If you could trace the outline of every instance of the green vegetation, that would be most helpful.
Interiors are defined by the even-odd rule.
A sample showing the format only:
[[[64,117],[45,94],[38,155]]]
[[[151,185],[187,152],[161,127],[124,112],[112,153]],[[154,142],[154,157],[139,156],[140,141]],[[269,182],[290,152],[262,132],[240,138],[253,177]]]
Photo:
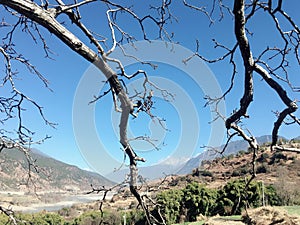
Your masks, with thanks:
[[[42,213],[30,214],[18,214],[15,216],[18,222],[19,220],[20,224],[24,224],[44,225],[66,225],[69,223],[65,223],[64,218],[59,215],[55,213],[51,213],[41,212]],[[10,222],[9,218],[6,215],[0,214],[0,224],[11,224],[8,222]]]
[[[184,192],[181,190],[170,190],[159,193],[157,197],[157,202],[161,211],[161,214],[167,219],[168,223],[172,224],[177,222],[179,217],[180,217],[181,203],[183,199]]]
[[[252,207],[253,208],[258,207],[262,205],[262,186],[260,182],[251,182],[246,188],[246,182],[243,178],[228,182],[224,187],[217,189],[211,189],[201,184],[194,182],[190,183],[184,188],[180,190],[170,190],[161,192],[157,197],[160,211],[168,225],[171,224],[187,221],[195,221],[199,215],[209,216],[213,216],[218,214],[222,216],[230,216],[238,214],[238,215],[246,208]],[[273,186],[265,186],[265,199],[269,205],[280,205],[282,202]]]
[[[269,154],[267,153],[262,153],[258,159],[257,158],[257,162],[263,163],[267,162],[268,158],[269,158]]]
[[[241,215],[235,215],[231,216],[221,216],[217,218],[219,222],[218,224],[220,224],[220,221],[226,222],[231,221],[241,221],[242,217]],[[207,224],[205,219],[202,220],[194,222],[186,222],[178,224],[173,224],[176,225],[200,225]]]
[[[235,155],[240,157],[246,154],[247,152],[243,150],[241,150],[237,152],[238,153]]]
[[[278,193],[273,185],[268,185],[270,186],[265,187],[264,192],[265,190],[265,195],[267,196],[266,201],[267,205],[276,206],[282,205],[282,200]]]
[[[177,224],[174,225],[202,225],[206,222],[204,221],[199,221],[197,222],[191,222],[193,223],[188,222]]]
[[[197,177],[201,176],[206,177],[213,177],[213,173],[211,171],[205,170],[201,170],[198,168],[197,168],[193,170],[192,175],[193,176],[197,176]]]
[[[217,206],[216,210],[218,214],[226,216],[240,214],[242,210],[246,207],[257,207],[261,205],[261,197],[260,184],[257,182],[251,182],[246,188],[246,182],[242,179],[230,181],[218,192],[219,196],[217,202]]]
[[[258,174],[263,173],[267,173],[268,172],[268,168],[267,165],[265,165],[264,163],[260,165],[257,167],[256,173]]]
[[[211,216],[219,215],[226,220],[240,219],[242,217],[233,215],[240,215],[245,208],[255,208],[262,205],[262,189],[264,189],[264,197],[266,205],[277,206],[282,205],[284,202],[277,191],[275,186],[266,186],[263,188],[261,183],[253,181],[246,187],[246,179],[239,179],[230,181],[221,188],[217,189],[207,188],[205,185],[195,182],[188,183],[184,188],[178,190],[173,189],[160,192],[157,196],[157,200],[158,206],[152,211],[153,215],[162,215],[167,224],[171,224],[189,222],[199,220],[199,216]],[[126,217],[126,224],[137,225],[145,224],[145,218],[144,213],[140,210],[135,209],[131,210],[116,210],[104,211],[103,215],[97,210],[92,210],[86,211],[78,215],[78,211],[71,208],[64,208],[55,213],[43,212],[32,214],[16,214],[15,217],[24,224],[33,225],[81,225],[104,224],[117,225],[122,224]],[[300,214],[300,206],[291,206],[289,207],[283,207],[291,214]],[[0,214],[0,224],[9,224],[9,218],[3,214]],[[200,217],[200,222],[194,223],[195,225],[204,224]]]
[[[300,206],[299,206],[293,205],[295,206],[288,206],[278,207],[281,208],[285,209],[288,213],[292,215],[296,215],[300,216]]]
[[[79,216],[73,219],[68,219],[62,216],[57,213],[47,212],[43,212],[31,214],[16,214],[15,217],[20,224],[29,225],[87,225],[102,224],[117,225],[122,224],[124,212],[118,211],[104,211],[103,216],[102,216],[100,211],[89,211],[83,213]],[[127,224],[143,224],[145,223],[144,219],[144,215],[142,211],[135,210],[131,211],[126,211],[126,220]],[[7,216],[3,214],[0,214],[0,224],[12,224]]]
[[[287,160],[287,157],[281,152],[275,152],[277,153],[273,154],[270,160],[269,165],[271,165],[275,163],[278,163],[282,160]]]
[[[184,195],[182,199],[182,204],[183,202],[182,208],[183,206],[186,212],[186,220],[189,221],[195,221],[197,216],[201,214],[206,215],[210,215],[211,213],[210,209],[214,208],[216,203],[217,195],[217,191],[213,189],[209,189],[204,186],[204,185],[195,182],[189,183],[183,191]]]
[[[250,169],[246,167],[241,167],[236,169],[232,172],[232,176],[234,177],[238,177],[243,176],[248,174]]]

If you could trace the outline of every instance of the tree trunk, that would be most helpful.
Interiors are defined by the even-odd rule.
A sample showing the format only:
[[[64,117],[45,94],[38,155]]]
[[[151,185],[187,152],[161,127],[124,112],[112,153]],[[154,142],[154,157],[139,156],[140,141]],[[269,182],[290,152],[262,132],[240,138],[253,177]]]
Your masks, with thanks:
[[[130,183],[130,189],[132,193],[137,199],[145,211],[148,223],[151,224],[150,216],[144,204],[140,195],[137,190],[137,181],[138,171],[136,161],[146,161],[142,158],[138,158],[128,142],[127,133],[128,118],[133,109],[133,105],[127,94],[121,84],[116,73],[112,69],[105,61],[103,58],[86,45],[77,37],[56,20],[57,15],[54,8],[46,9],[43,8],[34,2],[27,0],[0,0],[0,4],[4,5],[16,11],[20,14],[42,26],[52,33],[75,52],[83,57],[83,58],[92,63],[105,75],[108,80],[112,90],[118,97],[121,103],[122,114],[120,124],[120,141],[128,156],[130,161],[130,172],[131,176]]]

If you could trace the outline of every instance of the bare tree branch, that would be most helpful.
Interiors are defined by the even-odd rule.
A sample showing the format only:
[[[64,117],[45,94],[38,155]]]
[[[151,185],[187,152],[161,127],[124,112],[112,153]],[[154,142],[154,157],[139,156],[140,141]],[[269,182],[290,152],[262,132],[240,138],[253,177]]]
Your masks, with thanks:
[[[159,28],[159,36],[169,37],[167,33],[164,29],[164,25],[165,21],[170,19],[170,15],[162,20],[157,20],[149,14],[141,18],[130,9],[109,1],[102,1],[109,7],[115,7],[108,9],[107,16],[112,39],[112,45],[110,49],[105,52],[101,44],[96,38],[93,32],[88,29],[81,21],[79,6],[93,2],[93,0],[88,0],[69,5],[65,5],[62,0],[57,0],[58,6],[50,7],[49,2],[39,5],[33,1],[19,0],[0,0],[0,4],[12,9],[21,14],[20,18],[25,18],[37,27],[38,24],[43,27],[58,38],[71,49],[88,61],[94,64],[105,76],[110,86],[109,90],[92,100],[93,103],[110,92],[112,93],[114,102],[116,103],[116,95],[120,103],[121,113],[120,125],[119,123],[120,142],[130,161],[130,180],[129,184],[131,192],[134,195],[145,212],[148,224],[153,224],[153,220],[144,197],[140,195],[137,183],[138,174],[137,163],[139,161],[145,162],[144,158],[138,156],[130,144],[127,135],[127,129],[129,116],[133,114],[134,108],[134,104],[132,100],[127,94],[126,87],[115,71],[108,65],[107,61],[111,61],[118,64],[122,73],[121,75],[129,79],[140,74],[144,74],[145,80],[143,85],[144,89],[143,98],[145,103],[147,98],[150,109],[146,109],[149,114],[151,106],[149,96],[146,96],[147,90],[146,84],[158,90],[166,97],[172,96],[168,91],[161,89],[149,80],[145,72],[139,71],[131,76],[127,76],[120,61],[108,57],[115,49],[119,42],[116,38],[115,33],[116,31],[120,32],[122,37],[127,37],[130,42],[133,38],[119,27],[115,20],[115,16],[117,12],[121,11],[126,13],[137,20],[144,35],[144,38],[147,39],[144,27],[144,21],[149,20],[155,23]],[[64,13],[69,17],[72,23],[79,28],[97,50],[96,52],[57,20],[57,16]],[[25,95],[17,92],[22,97],[15,106],[21,113],[21,104],[25,99],[30,102],[39,109],[40,114],[45,121],[51,125],[45,118],[40,106]],[[19,128],[20,134],[28,138],[25,133],[31,134],[27,128],[21,125],[22,116],[19,113],[20,126]],[[164,2],[161,6],[155,9],[167,10],[168,6],[168,2]],[[9,59],[7,65],[8,74],[11,74]],[[27,66],[35,72],[35,67]],[[0,52],[6,57],[4,49]],[[166,16],[165,12],[161,11],[161,15]],[[13,86],[13,80],[9,79],[11,83]],[[13,10],[10,12],[16,14]],[[26,63],[24,60],[22,63]]]
[[[19,224],[18,223],[17,219],[15,217],[13,210],[11,210],[11,209],[0,206],[0,212],[4,213],[5,215],[9,217],[11,223],[15,225]]]

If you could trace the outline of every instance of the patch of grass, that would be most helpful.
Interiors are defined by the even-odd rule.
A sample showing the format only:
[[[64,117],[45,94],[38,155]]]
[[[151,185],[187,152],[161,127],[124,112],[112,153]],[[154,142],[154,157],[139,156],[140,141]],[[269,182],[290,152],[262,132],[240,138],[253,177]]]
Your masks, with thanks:
[[[197,222],[187,222],[179,224],[173,224],[176,225],[203,225],[205,221],[199,221]]]
[[[227,216],[217,217],[218,220],[223,221],[241,221],[241,215],[234,215],[232,216]],[[173,224],[176,225],[202,225],[206,222],[203,220],[202,221],[192,222],[187,222],[179,224]]]
[[[230,216],[220,217],[222,220],[226,220],[239,221],[241,220],[241,215],[234,215]]]
[[[284,207],[279,207],[284,209],[289,213],[287,214],[296,215],[300,216],[300,206],[282,206]]]

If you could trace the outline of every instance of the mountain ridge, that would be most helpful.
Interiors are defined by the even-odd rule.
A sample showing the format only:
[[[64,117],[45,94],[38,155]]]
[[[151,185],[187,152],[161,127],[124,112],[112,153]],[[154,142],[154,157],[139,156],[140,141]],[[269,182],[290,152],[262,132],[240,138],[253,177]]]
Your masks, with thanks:
[[[92,185],[96,187],[99,186],[109,186],[116,182],[124,181],[126,174],[130,174],[127,168],[119,170],[104,177],[96,173],[80,169],[76,166],[65,163],[51,157],[36,149],[31,149],[30,151],[37,164],[43,170],[38,173],[31,173],[31,179],[35,180],[41,190],[46,188],[46,190],[51,189],[55,191],[90,190]],[[0,154],[0,190],[27,190],[23,185],[18,185],[25,183],[27,177],[28,179],[28,165],[26,165],[26,160],[23,154],[17,150],[4,150]],[[168,174],[186,175],[192,173],[193,169],[197,168],[203,160],[211,160],[222,155],[207,150],[188,160],[176,165],[166,164],[159,164],[146,167],[139,167],[139,173],[145,178],[149,180],[153,180],[161,178]],[[236,140],[229,143],[223,155],[224,156],[235,154],[242,150],[244,151],[248,149],[248,143],[243,140]],[[257,138],[257,141],[260,145],[272,141],[272,135],[264,135]],[[217,150],[221,150],[224,146],[224,145],[217,147]],[[300,136],[292,139],[296,140],[300,140]],[[284,137],[280,137],[278,138],[285,139]]]
[[[171,175],[169,174],[186,175],[192,173],[193,169],[197,168],[203,160],[211,160],[222,155],[215,153],[217,152],[206,150],[208,151],[204,151],[196,156],[191,158],[182,164],[172,165],[158,164],[146,167],[140,167],[139,172],[143,177],[149,180],[153,180],[158,179],[164,177],[166,174]],[[238,140],[234,141],[230,141],[223,155],[224,156],[238,153],[238,151],[243,150],[243,151],[248,149],[248,143],[243,140]],[[115,182],[122,182],[125,178],[126,174],[130,174],[128,169],[122,169],[112,173],[107,176]],[[272,135],[264,135],[256,138],[259,145],[272,141]],[[224,144],[223,146],[216,147],[216,150],[220,151],[224,148]],[[280,136],[281,139],[287,139],[281,136]]]
[[[187,161],[187,163],[183,166],[181,170],[179,170],[177,174],[182,175],[192,173],[193,169],[198,168],[202,161],[207,160],[211,160],[218,157],[223,156],[227,156],[233,154],[237,154],[240,150],[244,151],[248,149],[248,143],[244,140],[235,140],[237,141],[232,141],[228,143],[226,149],[222,155],[213,150],[208,150],[201,153],[197,156]],[[270,135],[261,135],[263,136],[256,137],[256,139],[259,145],[261,145],[272,141],[272,136]],[[214,150],[221,151],[224,147],[225,145],[222,145],[218,147]],[[279,139],[288,140],[284,137],[279,135]]]
[[[114,184],[106,178],[96,173],[80,169],[79,167],[62,162],[47,155],[36,149],[30,150],[30,155],[34,161],[38,168],[38,170],[28,163],[26,158],[22,152],[16,149],[3,149],[0,154],[0,191],[28,191],[32,185],[36,191],[48,190],[51,191],[80,191],[91,190],[91,185],[96,186],[109,186]],[[30,168],[30,174],[28,173]]]

